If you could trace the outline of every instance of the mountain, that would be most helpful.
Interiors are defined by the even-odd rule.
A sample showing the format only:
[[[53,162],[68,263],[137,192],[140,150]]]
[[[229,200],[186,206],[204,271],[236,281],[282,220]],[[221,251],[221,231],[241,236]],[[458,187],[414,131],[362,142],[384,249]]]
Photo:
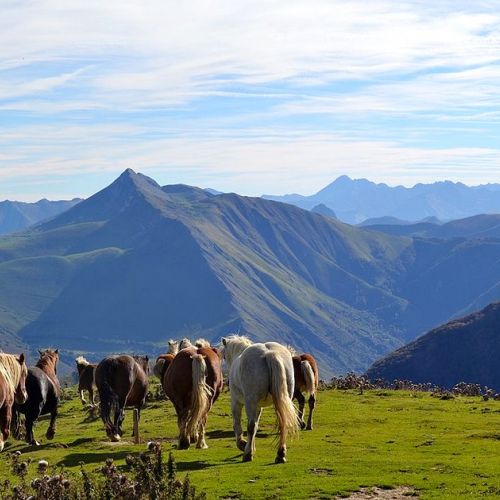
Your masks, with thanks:
[[[396,217],[390,216],[384,216],[380,217],[377,217],[366,219],[357,225],[363,227],[378,225],[406,225],[413,224],[414,222],[403,220]]]
[[[407,379],[417,382],[431,382],[437,385],[450,388],[461,381],[480,384],[500,391],[500,365],[498,361],[500,353],[500,301],[489,305],[479,312],[452,321],[432,330],[415,341],[399,349],[378,361],[368,370],[367,375],[372,379],[380,378],[388,380],[399,379]]]
[[[25,229],[41,221],[55,216],[82,201],[76,198],[72,200],[52,201],[43,199],[35,203],[28,203],[12,201],[4,201],[0,202],[0,234],[7,234]]]
[[[484,213],[500,213],[500,185],[492,184],[470,187],[463,184],[447,181],[430,184],[417,184],[410,188],[402,186],[391,187],[385,184],[377,184],[364,179],[353,180],[347,176],[342,176],[312,196],[303,196],[296,194],[281,196],[264,195],[264,198],[296,205],[305,209],[310,209],[321,202],[334,211],[341,220],[350,223],[358,223],[370,218],[389,216],[411,221],[419,221],[428,217],[435,217],[441,220],[449,220],[463,218]]]
[[[214,195],[186,185],[161,186],[146,176],[128,170],[106,188],[54,218],[24,232],[0,238],[0,333],[3,342],[22,343],[34,348],[50,345],[62,348],[69,361],[75,352],[90,353],[96,358],[110,352],[131,351],[162,352],[169,338],[204,336],[215,341],[232,331],[242,331],[257,340],[275,339],[316,355],[320,363],[323,377],[349,370],[364,371],[373,361],[425,331],[477,305],[484,305],[500,292],[500,241],[495,239],[445,240],[398,237],[347,225],[335,219],[273,201],[230,194]]]
[[[483,214],[453,221],[443,224],[439,224],[428,222],[423,222],[411,224],[374,224],[363,227],[370,230],[377,231],[392,235],[406,236],[428,238],[440,238],[444,239],[455,238],[466,238],[470,239],[485,238],[500,238],[500,214]]]
[[[313,212],[322,215],[330,217],[337,218],[335,212],[323,204],[320,204],[315,206],[310,210]]]

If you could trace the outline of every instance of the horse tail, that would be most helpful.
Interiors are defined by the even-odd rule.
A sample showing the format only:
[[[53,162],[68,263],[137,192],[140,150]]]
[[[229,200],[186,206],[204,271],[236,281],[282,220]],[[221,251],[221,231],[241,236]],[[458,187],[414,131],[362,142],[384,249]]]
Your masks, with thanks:
[[[114,425],[111,419],[111,414],[118,405],[118,399],[109,382],[109,378],[111,374],[111,362],[106,362],[101,367],[101,375],[98,381],[96,376],[97,371],[94,372],[94,381],[98,389],[100,400],[100,414],[105,426],[108,435],[116,434],[115,433]]]
[[[312,367],[309,361],[305,360],[301,362],[301,371],[305,382],[306,392],[310,394],[310,395],[314,395],[316,388],[316,384],[315,375]]]
[[[270,372],[270,391],[272,396],[280,432],[280,440],[284,442],[288,433],[294,433],[298,432],[298,416],[288,391],[287,375],[284,363],[278,353],[270,351],[266,355],[266,360],[268,368]]]
[[[192,357],[192,381],[193,385],[192,390],[192,395],[191,406],[185,422],[185,432],[188,437],[196,434],[200,420],[205,416],[209,409],[211,392],[213,391],[206,383],[207,368],[204,356],[195,353]]]

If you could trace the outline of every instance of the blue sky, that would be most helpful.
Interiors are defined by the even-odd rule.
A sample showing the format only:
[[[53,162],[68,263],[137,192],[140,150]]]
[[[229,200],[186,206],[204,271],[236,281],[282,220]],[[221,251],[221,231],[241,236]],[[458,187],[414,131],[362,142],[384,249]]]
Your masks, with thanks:
[[[164,1],[22,1],[0,0],[0,199],[30,200],[91,195],[128,167],[152,176],[162,184],[179,182],[253,195],[316,192],[341,174],[404,185],[448,179],[473,184],[500,181],[500,10],[498,1],[358,1],[312,0]]]

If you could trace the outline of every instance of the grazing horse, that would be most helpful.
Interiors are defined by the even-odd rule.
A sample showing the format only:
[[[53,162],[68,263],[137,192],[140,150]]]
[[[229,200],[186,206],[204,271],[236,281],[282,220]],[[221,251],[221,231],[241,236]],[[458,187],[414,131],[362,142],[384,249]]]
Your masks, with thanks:
[[[147,356],[117,355],[104,358],[97,366],[95,370],[95,381],[100,398],[101,417],[104,423],[107,435],[114,442],[120,441],[122,434],[122,425],[124,418],[124,407],[135,407],[140,417],[140,411],[145,402],[148,389],[149,360]],[[113,423],[110,416],[114,410],[114,418]]]
[[[14,403],[22,404],[27,400],[26,381],[28,371],[23,353],[19,357],[9,354],[0,353],[0,452],[3,451],[4,445],[10,434],[10,429],[12,417],[12,411]]]
[[[84,390],[88,391],[89,399],[91,406],[95,406],[94,391],[95,384],[94,383],[94,374],[97,364],[91,364],[82,356],[78,356],[75,360],[77,367],[79,378],[79,384],[78,389],[81,401],[84,406],[86,403],[84,396]]]
[[[298,422],[296,410],[292,402],[292,398],[294,390],[294,379],[292,357],[287,348],[275,342],[259,343],[254,344],[244,336],[233,335],[222,339],[223,347],[223,355],[228,364],[233,424],[237,446],[243,453],[243,461],[252,461],[255,451],[255,438],[262,409],[266,406],[274,405],[279,427],[279,444],[275,463],[284,463],[286,459],[286,442],[287,434],[298,432]],[[245,407],[248,421],[247,428],[247,443],[242,436],[241,416],[243,404]]]
[[[43,351],[39,351],[39,359],[34,367],[29,368],[26,383],[28,398],[24,404],[16,404],[14,416],[14,428],[18,430],[19,420],[19,413],[25,414],[26,438],[26,442],[32,445],[38,446],[39,444],[34,437],[33,428],[33,424],[41,415],[50,414],[50,423],[46,433],[46,438],[52,440],[55,435],[58,406],[61,390],[57,375],[57,364],[59,360],[59,355],[58,350],[47,349]]]
[[[209,411],[217,399],[223,387],[223,379],[220,360],[217,349],[188,347],[183,349],[173,358],[168,369],[164,372],[163,381],[164,392],[174,405],[178,419],[179,435],[179,449],[188,449],[191,441],[196,441],[196,448],[208,448],[205,439],[205,427]]]
[[[299,406],[299,411],[298,416],[301,429],[312,430],[313,426],[313,413],[316,402],[316,398],[315,394],[318,386],[318,368],[317,363],[313,356],[306,353],[292,356],[294,370],[295,384],[295,388],[293,398],[298,400]],[[309,394],[308,404],[309,406],[309,412],[307,426],[303,419],[305,400],[303,393]]]

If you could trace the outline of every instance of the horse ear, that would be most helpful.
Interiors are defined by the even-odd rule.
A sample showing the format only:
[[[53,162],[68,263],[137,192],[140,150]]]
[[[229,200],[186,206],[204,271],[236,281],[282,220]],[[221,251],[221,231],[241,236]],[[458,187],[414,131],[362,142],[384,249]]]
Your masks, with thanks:
[[[146,355],[145,358],[146,363],[149,362],[149,356]]]
[[[53,352],[56,354],[60,353],[59,352],[59,350],[57,349]]]
[[[22,365],[25,361],[25,357],[24,353],[21,353],[18,359],[19,363]]]
[[[226,346],[226,342],[227,342],[225,337],[222,337],[222,343],[225,347]]]
[[[43,352],[40,350],[38,350],[39,355],[42,356],[43,356]]]

